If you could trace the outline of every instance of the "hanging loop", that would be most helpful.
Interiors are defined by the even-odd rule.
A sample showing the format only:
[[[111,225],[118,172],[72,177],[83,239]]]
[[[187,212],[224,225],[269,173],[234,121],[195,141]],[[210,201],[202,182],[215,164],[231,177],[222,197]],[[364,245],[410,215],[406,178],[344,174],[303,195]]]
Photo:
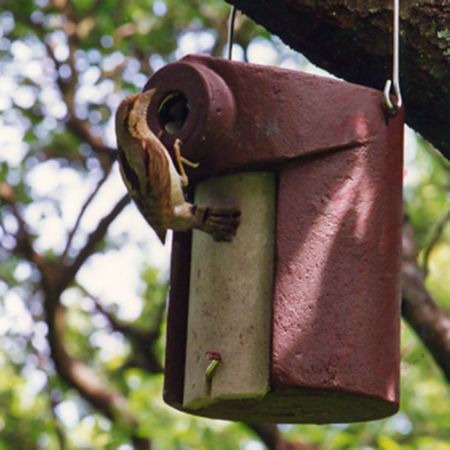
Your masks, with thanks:
[[[394,96],[391,95],[392,82],[389,78],[386,82],[384,90],[384,97],[386,106],[388,110],[391,114],[395,115],[402,106],[402,102],[401,93],[398,84],[396,86],[395,81],[393,86],[394,88]]]
[[[232,52],[234,41],[234,32],[236,13],[237,11],[236,6],[232,6],[229,17],[228,30],[228,40],[227,38],[228,45],[228,49],[227,53],[229,61],[230,60],[232,60]]]
[[[399,26],[399,0],[394,0],[393,23],[393,70],[392,79],[387,79],[384,90],[384,95],[385,103],[390,114],[396,114],[402,105],[402,98],[400,89],[399,74],[399,33],[400,35]],[[393,86],[394,95],[390,94]]]

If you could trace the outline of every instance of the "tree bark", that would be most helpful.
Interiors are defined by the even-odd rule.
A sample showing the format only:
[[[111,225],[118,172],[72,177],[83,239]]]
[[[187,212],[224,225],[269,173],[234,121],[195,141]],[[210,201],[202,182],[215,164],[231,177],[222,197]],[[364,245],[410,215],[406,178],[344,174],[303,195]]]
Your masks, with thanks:
[[[302,53],[315,64],[348,81],[382,90],[387,79],[392,77],[392,0],[279,0],[225,0],[281,38],[285,43]],[[442,152],[446,158],[450,160],[450,0],[400,0],[401,15],[401,83],[406,115],[406,122]]]
[[[45,280],[43,284],[44,296],[44,306],[46,314],[46,320],[48,327],[48,336],[52,358],[58,373],[69,385],[77,390],[80,395],[94,407],[115,423],[120,425],[123,429],[129,432],[134,445],[137,450],[151,450],[151,440],[139,436],[137,432],[139,424],[132,410],[128,407],[126,399],[121,392],[102,382],[92,370],[83,363],[71,357],[65,347],[65,338],[64,307],[60,304],[59,289],[55,286],[51,286]]]
[[[412,327],[428,349],[438,365],[442,370],[446,378],[450,383],[450,318],[448,312],[437,304],[425,287],[423,272],[419,267],[417,261],[417,250],[414,238],[414,232],[410,224],[405,222],[403,226],[402,247],[402,316]]]

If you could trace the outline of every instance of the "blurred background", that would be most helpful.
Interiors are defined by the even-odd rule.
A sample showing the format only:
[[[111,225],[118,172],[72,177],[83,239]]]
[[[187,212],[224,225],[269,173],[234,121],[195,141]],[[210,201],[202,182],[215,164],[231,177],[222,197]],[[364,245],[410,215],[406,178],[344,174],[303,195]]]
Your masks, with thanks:
[[[170,237],[163,247],[127,197],[115,160],[114,112],[122,98],[141,89],[155,70],[190,53],[225,56],[229,5],[220,0],[101,0],[1,0],[0,26],[0,449],[215,449],[259,450],[264,449],[396,449],[450,450],[450,393],[448,381],[426,348],[407,324],[402,324],[402,410],[393,417],[370,423],[321,426],[291,425],[253,427],[246,424],[196,418],[171,409],[162,402],[162,376]],[[450,165],[425,140],[406,128],[405,206],[414,231],[422,270],[426,273],[426,286],[439,307],[450,309]],[[238,14],[233,59],[328,75],[247,18]]]

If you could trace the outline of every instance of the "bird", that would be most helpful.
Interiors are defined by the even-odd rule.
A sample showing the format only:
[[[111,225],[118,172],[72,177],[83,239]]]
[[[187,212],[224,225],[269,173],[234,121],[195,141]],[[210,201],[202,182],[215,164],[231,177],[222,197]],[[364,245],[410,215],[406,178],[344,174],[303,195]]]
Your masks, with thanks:
[[[168,228],[174,231],[187,231],[195,229],[208,233],[216,242],[230,242],[236,234],[240,221],[240,211],[236,208],[220,208],[196,205],[186,200],[183,189],[188,185],[188,179],[183,165],[197,167],[199,163],[193,163],[181,155],[182,140],[176,139],[173,147],[178,171],[167,149],[149,127],[147,120],[147,110],[157,89],[151,89],[146,91],[128,96],[120,104],[115,115],[115,124],[118,158],[121,175],[131,198],[144,218],[156,233],[160,240],[164,244]]]

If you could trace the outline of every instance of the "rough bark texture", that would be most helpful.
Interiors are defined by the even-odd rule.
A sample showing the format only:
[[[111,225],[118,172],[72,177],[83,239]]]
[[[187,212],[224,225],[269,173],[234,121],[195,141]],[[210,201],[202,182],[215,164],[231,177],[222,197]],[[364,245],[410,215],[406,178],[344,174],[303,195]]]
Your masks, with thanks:
[[[417,250],[414,238],[414,233],[410,224],[406,222],[403,227],[402,278],[402,314],[404,318],[411,326],[427,347],[437,363],[441,368],[448,381],[450,381],[450,318],[448,312],[438,305],[427,290],[425,286],[423,273],[417,263]]]
[[[383,90],[386,79],[391,78],[392,38],[392,0],[370,0],[364,1],[344,0],[226,0],[278,36],[287,44],[300,52],[317,65],[346,80]],[[401,84],[406,112],[406,122],[421,134],[450,160],[450,0],[401,0]]]

